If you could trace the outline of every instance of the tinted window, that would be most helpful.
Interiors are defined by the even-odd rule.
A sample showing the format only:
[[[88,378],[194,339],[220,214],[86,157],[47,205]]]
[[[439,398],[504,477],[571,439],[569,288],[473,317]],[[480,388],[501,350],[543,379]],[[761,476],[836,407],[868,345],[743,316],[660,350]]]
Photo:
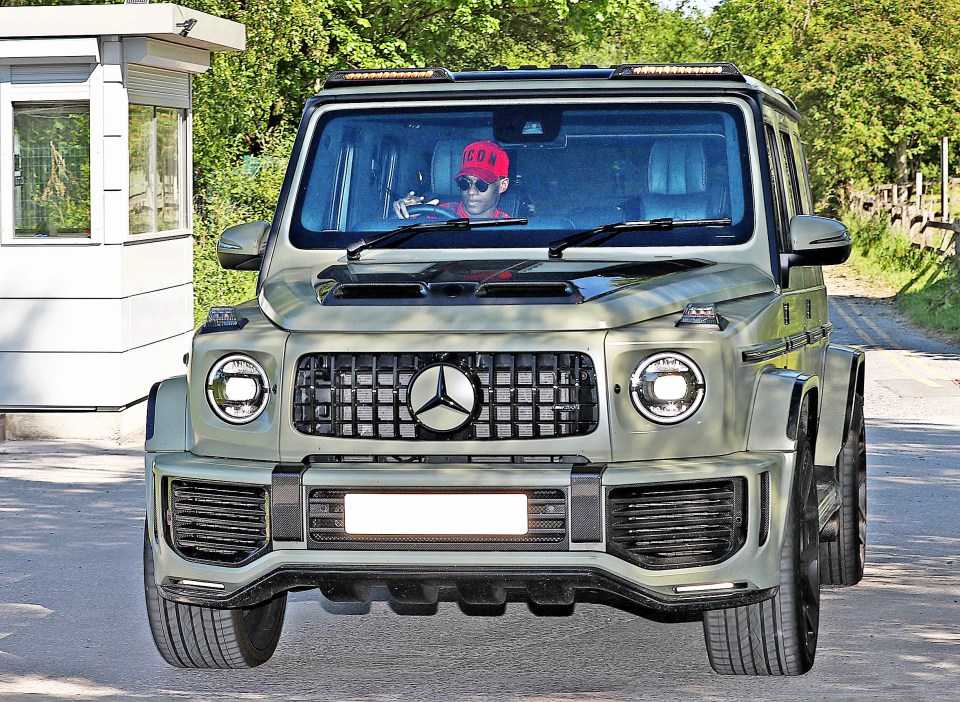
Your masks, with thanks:
[[[459,232],[424,233],[404,245],[411,247],[508,247],[545,246],[560,236],[608,223],[669,217],[676,220],[731,219],[727,226],[698,226],[657,232],[627,233],[610,240],[606,246],[723,245],[745,242],[752,234],[753,223],[747,151],[742,112],[733,106],[710,105],[522,106],[458,107],[445,110],[337,110],[321,115],[309,147],[290,228],[291,241],[300,248],[341,248],[372,231],[383,231],[426,218],[444,219],[446,214],[423,212],[414,220],[400,220],[394,212],[393,202],[413,192],[456,216],[476,194],[471,183],[464,194],[456,182],[467,145],[493,141],[506,157],[493,166],[505,170],[506,189],[496,203],[497,216],[528,217],[529,224]]]
[[[779,240],[783,243],[785,235],[785,209],[782,182],[776,147],[776,133],[772,125],[766,124],[765,131],[767,146],[767,153],[771,187],[773,197],[774,223]]]
[[[785,132],[780,132],[781,141],[780,146],[781,166],[784,179],[784,189],[786,197],[788,215],[791,219],[795,215],[801,213],[801,203],[797,177],[796,165],[793,154],[789,135]]]
[[[798,166],[797,171],[801,184],[800,189],[803,206],[803,212],[808,215],[813,213],[813,201],[810,185],[809,173],[807,169],[805,155],[801,142],[798,136],[794,135],[792,139],[792,144],[795,161]]]

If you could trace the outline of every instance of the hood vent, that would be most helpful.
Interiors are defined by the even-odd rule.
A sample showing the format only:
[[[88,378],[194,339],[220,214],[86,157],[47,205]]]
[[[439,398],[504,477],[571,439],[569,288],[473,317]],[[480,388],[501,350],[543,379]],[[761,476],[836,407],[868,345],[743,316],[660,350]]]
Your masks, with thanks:
[[[569,297],[574,295],[575,289],[573,285],[567,282],[495,282],[481,284],[476,291],[477,297],[502,298],[548,298]]]
[[[336,298],[345,299],[415,299],[424,297],[427,291],[425,286],[421,283],[343,283],[334,288],[332,293]]]

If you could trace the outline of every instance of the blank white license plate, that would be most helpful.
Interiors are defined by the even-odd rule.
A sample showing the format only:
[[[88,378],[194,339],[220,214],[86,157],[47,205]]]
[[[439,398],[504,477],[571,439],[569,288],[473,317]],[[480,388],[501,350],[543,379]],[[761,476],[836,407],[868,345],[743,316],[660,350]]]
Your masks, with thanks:
[[[522,535],[527,533],[527,494],[415,494],[395,493],[391,494],[347,493],[344,499],[345,532],[349,534],[384,535]]]

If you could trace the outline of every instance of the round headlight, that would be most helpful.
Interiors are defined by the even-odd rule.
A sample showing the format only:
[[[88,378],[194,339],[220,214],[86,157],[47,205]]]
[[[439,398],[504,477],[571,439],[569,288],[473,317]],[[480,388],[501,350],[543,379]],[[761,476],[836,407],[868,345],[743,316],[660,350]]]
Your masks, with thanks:
[[[646,418],[656,423],[669,424],[681,422],[695,413],[702,403],[705,395],[705,384],[701,370],[692,360],[682,354],[666,352],[655,354],[643,360],[635,369],[630,380],[630,395],[636,409]]]
[[[219,418],[233,424],[242,424],[250,422],[257,418],[266,407],[269,397],[268,380],[265,372],[261,365],[252,358],[241,354],[233,354],[218,360],[211,369],[207,377],[206,392],[209,404]]]

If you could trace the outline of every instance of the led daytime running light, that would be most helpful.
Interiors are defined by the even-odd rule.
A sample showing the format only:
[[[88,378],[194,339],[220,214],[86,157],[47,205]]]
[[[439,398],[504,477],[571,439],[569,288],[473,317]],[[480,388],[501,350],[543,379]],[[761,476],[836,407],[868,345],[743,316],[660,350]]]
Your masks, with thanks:
[[[231,424],[245,424],[253,421],[263,412],[267,405],[270,393],[266,372],[256,360],[244,354],[232,354],[218,360],[212,367],[207,377],[206,394],[210,407],[221,420]]]
[[[703,403],[706,388],[703,375],[699,367],[689,358],[681,354],[668,352],[651,355],[639,363],[630,378],[630,397],[637,411],[650,421],[660,424],[673,424],[681,422],[693,415]]]

